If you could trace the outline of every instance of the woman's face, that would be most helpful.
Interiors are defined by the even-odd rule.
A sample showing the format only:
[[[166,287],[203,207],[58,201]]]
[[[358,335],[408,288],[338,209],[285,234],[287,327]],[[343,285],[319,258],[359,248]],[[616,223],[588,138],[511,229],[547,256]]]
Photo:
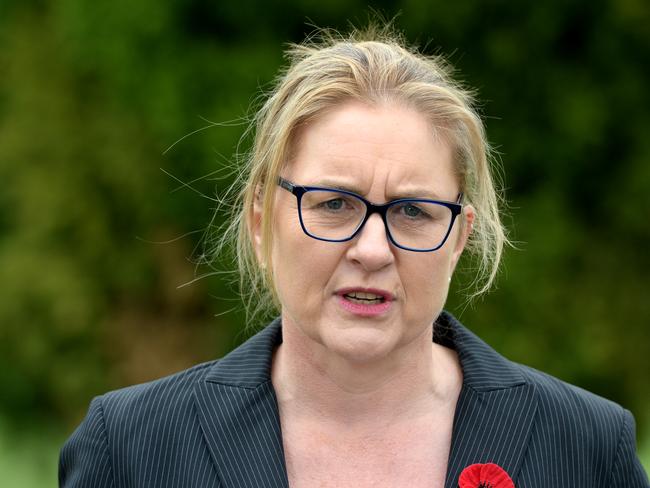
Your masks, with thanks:
[[[388,239],[381,216],[373,213],[357,237],[347,242],[332,243],[316,240],[304,234],[300,226],[296,198],[290,192],[277,188],[271,265],[282,310],[283,327],[351,361],[369,361],[382,358],[418,340],[431,341],[431,326],[445,303],[451,275],[463,249],[474,215],[471,207],[465,207],[443,247],[434,252],[412,252],[395,247]],[[377,204],[403,197],[417,197],[455,202],[460,189],[452,167],[451,151],[447,144],[434,136],[432,128],[425,118],[415,111],[393,103],[374,107],[355,102],[349,102],[327,113],[298,132],[290,163],[281,174],[296,185],[347,188]],[[376,306],[367,301],[374,295],[357,295],[370,290],[384,302]],[[254,229],[256,244],[260,242],[259,229]],[[460,226],[460,219],[465,219],[465,226]],[[358,303],[370,303],[369,307]]]

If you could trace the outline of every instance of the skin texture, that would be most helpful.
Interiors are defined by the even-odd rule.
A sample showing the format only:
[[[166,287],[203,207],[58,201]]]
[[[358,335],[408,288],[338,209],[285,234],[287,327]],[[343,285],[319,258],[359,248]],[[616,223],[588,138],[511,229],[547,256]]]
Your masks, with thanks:
[[[455,405],[463,380],[456,353],[432,342],[432,324],[445,303],[451,276],[464,247],[474,216],[472,206],[466,206],[455,225],[445,245],[436,252],[419,253],[398,249],[389,242],[380,215],[372,215],[359,235],[349,242],[331,243],[315,240],[304,234],[299,224],[296,198],[287,191],[277,190],[271,267],[282,306],[283,342],[275,353],[271,376],[278,397],[289,476],[293,486],[309,485],[336,472],[342,487],[354,479],[358,487],[376,482],[369,473],[393,480],[393,486],[416,486],[444,479]],[[372,106],[351,101],[326,113],[299,131],[292,159],[281,175],[298,185],[337,186],[351,190],[378,204],[401,197],[419,197],[455,201],[460,187],[454,174],[449,145],[436,137],[430,123],[415,110],[394,104]],[[363,318],[342,308],[336,290],[349,287],[384,289],[395,297],[388,312]],[[417,465],[386,467],[386,453],[400,454]],[[253,234],[259,256],[261,211],[255,206]]]

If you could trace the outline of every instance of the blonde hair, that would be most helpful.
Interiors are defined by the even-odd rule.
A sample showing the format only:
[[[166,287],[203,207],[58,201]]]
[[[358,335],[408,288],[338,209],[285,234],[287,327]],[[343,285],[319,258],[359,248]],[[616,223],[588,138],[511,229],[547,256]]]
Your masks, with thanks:
[[[426,56],[406,47],[402,38],[389,27],[372,26],[362,31],[355,30],[347,37],[328,31],[321,31],[316,41],[313,37],[302,44],[290,46],[286,53],[290,65],[278,79],[255,116],[249,130],[255,130],[254,144],[244,163],[237,182],[238,201],[229,224],[220,240],[220,249],[227,243],[233,244],[239,270],[240,286],[249,314],[255,315],[280,307],[274,287],[271,263],[271,249],[276,182],[282,168],[287,164],[297,128],[322,114],[327,110],[352,100],[368,103],[397,102],[413,108],[426,117],[453,148],[454,164],[465,203],[475,207],[476,217],[466,248],[476,257],[474,297],[487,292],[495,280],[504,245],[508,243],[499,215],[500,194],[496,191],[490,166],[492,162],[483,124],[475,108],[473,94],[451,78],[452,68],[439,56]],[[253,208],[256,202],[261,206],[261,257],[257,260],[251,233]]]

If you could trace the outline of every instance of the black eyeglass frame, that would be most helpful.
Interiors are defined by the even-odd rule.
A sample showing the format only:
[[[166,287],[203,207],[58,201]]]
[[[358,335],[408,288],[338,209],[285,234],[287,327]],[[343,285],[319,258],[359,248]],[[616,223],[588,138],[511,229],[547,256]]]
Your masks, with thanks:
[[[279,186],[296,196],[298,207],[298,211],[300,224],[303,231],[306,235],[314,239],[327,242],[346,242],[351,240],[361,231],[372,214],[378,213],[382,218],[389,241],[398,248],[414,252],[432,252],[441,248],[447,240],[450,234],[456,219],[461,212],[463,207],[462,203],[463,193],[459,193],[455,202],[416,198],[404,198],[393,200],[383,204],[374,204],[356,193],[345,190],[313,186],[300,186],[280,176],[277,182]],[[301,201],[304,194],[310,191],[325,191],[339,193],[357,198],[366,205],[366,213],[357,228],[349,237],[342,239],[329,239],[316,236],[310,233],[303,222]],[[417,249],[401,245],[395,241],[391,233],[387,220],[387,213],[390,207],[404,202],[427,203],[437,204],[446,207],[450,210],[452,215],[449,226],[445,235],[441,242],[438,246],[427,249]]]

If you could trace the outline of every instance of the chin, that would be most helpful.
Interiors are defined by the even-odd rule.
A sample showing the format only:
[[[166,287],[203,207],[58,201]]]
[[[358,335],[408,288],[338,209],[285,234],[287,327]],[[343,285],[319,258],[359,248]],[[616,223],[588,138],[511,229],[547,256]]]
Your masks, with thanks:
[[[374,328],[362,327],[356,327],[351,329],[338,330],[332,331],[331,337],[323,336],[323,346],[330,351],[351,362],[356,363],[365,363],[374,361],[385,357],[395,350],[396,346],[396,338],[391,336],[387,331]]]

